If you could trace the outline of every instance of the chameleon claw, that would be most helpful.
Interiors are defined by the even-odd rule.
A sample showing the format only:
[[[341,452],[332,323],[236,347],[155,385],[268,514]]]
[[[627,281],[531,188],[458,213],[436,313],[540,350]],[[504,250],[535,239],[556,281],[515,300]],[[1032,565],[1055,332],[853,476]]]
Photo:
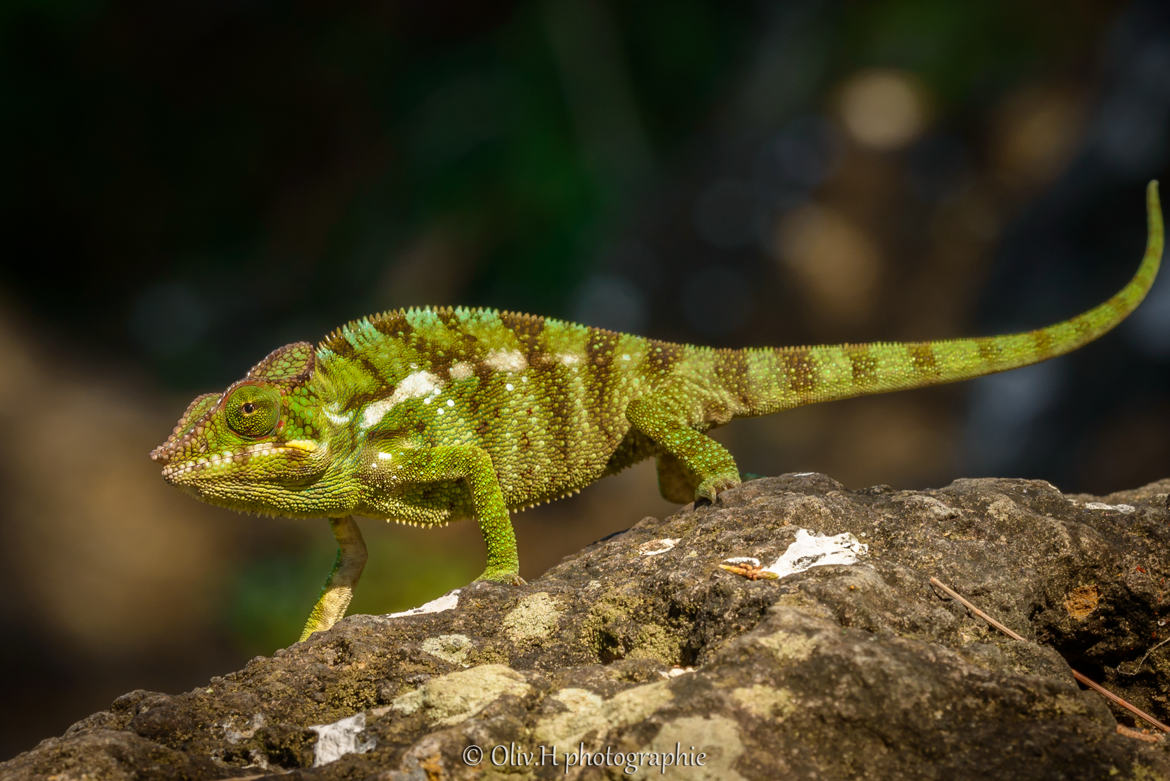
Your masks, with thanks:
[[[741,483],[739,475],[718,475],[702,481],[696,490],[695,502],[697,507],[700,503],[715,504],[719,495]]]

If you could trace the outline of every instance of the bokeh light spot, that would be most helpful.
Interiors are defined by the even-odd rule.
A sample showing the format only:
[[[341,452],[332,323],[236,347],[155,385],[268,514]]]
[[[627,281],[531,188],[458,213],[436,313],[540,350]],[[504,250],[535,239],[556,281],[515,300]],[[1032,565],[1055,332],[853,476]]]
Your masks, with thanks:
[[[840,95],[840,113],[845,128],[861,144],[882,150],[891,150],[903,147],[920,135],[926,125],[926,107],[922,88],[907,74],[896,71],[875,69],[858,72],[843,85]]]

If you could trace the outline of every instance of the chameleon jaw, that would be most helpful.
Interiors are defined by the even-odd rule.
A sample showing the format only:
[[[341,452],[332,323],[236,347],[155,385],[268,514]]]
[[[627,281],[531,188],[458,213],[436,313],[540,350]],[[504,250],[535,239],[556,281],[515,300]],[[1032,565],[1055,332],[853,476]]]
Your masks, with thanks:
[[[178,463],[168,463],[163,467],[162,476],[169,484],[182,484],[188,481],[183,479],[199,474],[209,469],[248,462],[256,458],[284,454],[306,454],[314,452],[317,448],[317,443],[310,440],[292,440],[284,443],[263,442],[251,445],[239,450],[225,450],[219,453],[207,455]]]

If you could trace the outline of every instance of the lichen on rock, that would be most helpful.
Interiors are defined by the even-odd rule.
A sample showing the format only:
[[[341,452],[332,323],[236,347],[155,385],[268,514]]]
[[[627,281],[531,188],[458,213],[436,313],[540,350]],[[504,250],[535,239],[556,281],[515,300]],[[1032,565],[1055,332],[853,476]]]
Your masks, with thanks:
[[[1170,778],[1170,745],[1117,732],[1118,725],[1141,727],[1072,680],[1070,663],[1162,720],[1170,719],[1170,644],[1159,645],[1170,633],[1170,480],[1106,497],[1067,496],[1040,480],[961,480],[936,491],[898,491],[885,487],[851,491],[821,474],[759,479],[720,494],[717,505],[684,508],[667,519],[648,518],[573,555],[527,586],[474,583],[427,612],[347,618],[331,629],[182,695],[137,691],[0,766],[3,778],[228,778],[297,770],[299,778],[479,777],[485,770],[536,778],[623,776],[619,765],[566,767],[566,752],[583,750],[600,762],[635,761],[647,776],[676,749],[698,763],[669,775],[698,778],[902,778],[983,777]],[[801,531],[826,537],[849,534],[867,549],[851,563],[818,566],[775,580],[750,580],[719,569],[727,557],[779,560]],[[991,629],[928,585],[932,575],[946,582],[1028,639],[1017,642]]]

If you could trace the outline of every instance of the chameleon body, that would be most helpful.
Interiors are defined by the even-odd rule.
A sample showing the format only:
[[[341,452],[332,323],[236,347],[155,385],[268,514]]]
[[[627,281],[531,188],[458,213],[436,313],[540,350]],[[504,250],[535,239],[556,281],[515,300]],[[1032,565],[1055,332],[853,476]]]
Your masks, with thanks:
[[[1076,349],[1108,331],[1135,309],[1154,281],[1162,253],[1163,227],[1155,182],[1147,191],[1149,242],[1138,272],[1121,291],[1097,307],[1050,327],[1010,335],[938,341],[771,348],[717,349],[664,342],[536,316],[478,308],[420,308],[392,311],[349,322],[315,346],[303,341],[278,348],[224,392],[201,395],[191,403],[167,441],[152,452],[166,480],[211,503],[243,511],[284,516],[329,518],[340,546],[337,562],[301,636],[329,627],[343,615],[366,558],[354,514],[431,527],[469,516],[477,521],[487,545],[487,566],[480,579],[520,583],[518,555],[508,512],[564,496],[647,457],[656,457],[660,492],[670,501],[712,500],[741,481],[733,456],[705,432],[736,417],[761,415],[808,404],[967,379],[1030,364]]]

